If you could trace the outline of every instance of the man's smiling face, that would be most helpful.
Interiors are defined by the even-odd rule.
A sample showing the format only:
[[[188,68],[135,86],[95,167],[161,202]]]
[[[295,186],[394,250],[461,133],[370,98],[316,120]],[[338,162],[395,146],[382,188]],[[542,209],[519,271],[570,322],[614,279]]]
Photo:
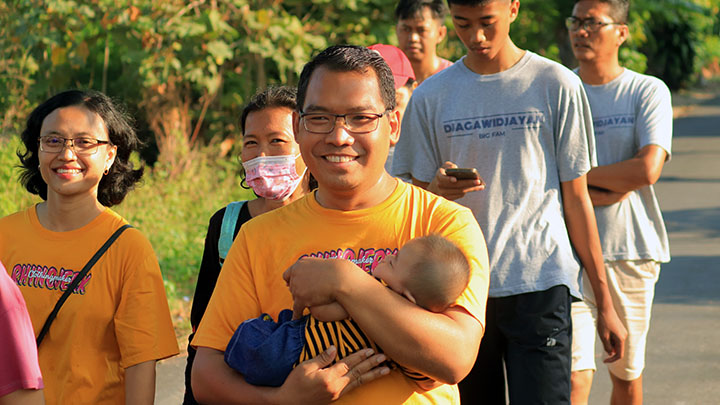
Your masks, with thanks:
[[[386,107],[383,102],[377,77],[373,69],[369,68],[363,72],[350,71],[346,72],[329,70],[321,65],[311,75],[302,109],[302,113],[324,113],[339,114],[360,113],[383,114],[378,120],[376,130],[359,134],[350,132],[344,120],[340,118],[335,121],[334,129],[330,133],[324,134],[308,132],[299,113],[294,113],[294,125],[295,135],[303,157],[310,171],[317,180],[320,188],[326,191],[343,194],[358,192],[362,192],[378,182],[383,174],[390,144],[396,140],[399,126],[395,111],[385,113]]]

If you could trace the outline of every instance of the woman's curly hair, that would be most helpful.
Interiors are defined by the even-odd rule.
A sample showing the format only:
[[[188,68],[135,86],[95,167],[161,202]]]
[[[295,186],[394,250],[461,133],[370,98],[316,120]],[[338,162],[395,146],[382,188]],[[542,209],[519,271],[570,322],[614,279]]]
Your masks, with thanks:
[[[134,121],[122,104],[114,102],[111,98],[100,92],[92,90],[68,90],[55,95],[41,104],[32,111],[27,121],[26,127],[21,136],[25,149],[23,154],[19,149],[17,154],[20,159],[22,169],[20,177],[20,181],[29,192],[40,196],[43,200],[47,200],[47,185],[41,175],[39,167],[39,140],[42,124],[45,118],[55,110],[59,108],[74,106],[81,106],[99,115],[102,119],[108,132],[110,142],[117,147],[115,160],[108,173],[101,179],[98,189],[98,201],[104,206],[109,207],[121,203],[126,195],[142,177],[145,168],[134,169],[134,165],[129,160],[131,153],[138,150],[142,145],[133,127]]]

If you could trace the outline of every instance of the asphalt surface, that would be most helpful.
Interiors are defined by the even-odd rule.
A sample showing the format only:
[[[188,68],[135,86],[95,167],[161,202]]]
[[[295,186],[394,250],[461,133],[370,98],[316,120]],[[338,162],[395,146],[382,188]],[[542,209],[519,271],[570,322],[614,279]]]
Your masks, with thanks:
[[[644,377],[644,396],[646,404],[688,405],[693,404],[720,404],[720,91],[694,93],[675,98],[677,116],[674,123],[673,157],[671,161],[667,163],[656,189],[669,234],[672,258],[671,262],[663,265],[656,289]],[[160,405],[175,405],[181,403],[184,390],[184,376],[185,356],[180,356],[158,363],[156,403]],[[598,341],[596,355],[599,369],[596,375],[590,398],[590,405],[609,404],[611,384],[601,360],[600,345]]]

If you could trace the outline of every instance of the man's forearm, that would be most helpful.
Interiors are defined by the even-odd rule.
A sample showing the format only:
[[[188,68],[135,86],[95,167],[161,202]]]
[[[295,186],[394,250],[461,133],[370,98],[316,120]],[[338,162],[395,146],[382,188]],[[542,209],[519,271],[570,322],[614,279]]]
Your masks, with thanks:
[[[452,307],[443,313],[433,313],[421,308],[368,277],[355,280],[350,289],[338,291],[338,300],[364,332],[376,342],[391,359],[433,379],[444,383],[455,384],[467,375],[472,368],[483,332],[482,325],[461,307]]]
[[[620,193],[627,193],[655,183],[659,178],[661,174],[667,154],[664,149],[656,145],[647,145],[640,150],[635,157],[612,164],[595,167],[587,174],[587,181],[588,185],[597,187]]]
[[[606,206],[614,204],[619,202],[625,199],[630,193],[620,193],[616,192],[591,186],[588,189],[588,190],[593,206]]]
[[[277,390],[277,388],[255,386],[247,383],[241,375],[230,368],[224,361],[223,352],[205,347],[198,347],[192,370],[192,384],[194,397],[201,403],[234,403],[238,404],[245,403],[251,404],[258,403],[273,403],[271,394],[272,390]]]
[[[601,247],[599,239],[594,211],[583,179],[578,179],[571,182],[562,183],[564,214],[570,240],[587,274],[597,300],[598,308],[602,311],[613,306],[609,295]]]
[[[588,173],[587,177],[589,185],[620,193],[626,193],[646,186],[650,184],[650,179],[644,175],[645,171],[641,161],[632,159],[609,165],[595,167]]]

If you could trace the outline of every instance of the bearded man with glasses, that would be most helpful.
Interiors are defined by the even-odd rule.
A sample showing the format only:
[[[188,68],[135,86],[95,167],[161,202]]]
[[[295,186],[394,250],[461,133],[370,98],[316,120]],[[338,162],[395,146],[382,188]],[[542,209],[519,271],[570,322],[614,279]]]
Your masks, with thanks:
[[[661,80],[634,72],[621,66],[618,55],[620,46],[629,36],[627,21],[629,4],[628,0],[581,0],[576,3],[567,23],[572,49],[580,65],[576,71],[582,80],[591,107],[599,166],[592,169],[587,176],[589,191],[594,206],[607,274],[608,285],[614,305],[628,333],[624,358],[607,364],[613,386],[611,404],[642,404],[642,375],[652,302],[661,263],[670,259],[667,235],[653,186],[660,176],[664,163],[670,159],[673,122],[670,91]],[[584,302],[573,303],[573,347],[572,404],[587,404],[595,366],[594,341],[595,299],[585,277]]]

